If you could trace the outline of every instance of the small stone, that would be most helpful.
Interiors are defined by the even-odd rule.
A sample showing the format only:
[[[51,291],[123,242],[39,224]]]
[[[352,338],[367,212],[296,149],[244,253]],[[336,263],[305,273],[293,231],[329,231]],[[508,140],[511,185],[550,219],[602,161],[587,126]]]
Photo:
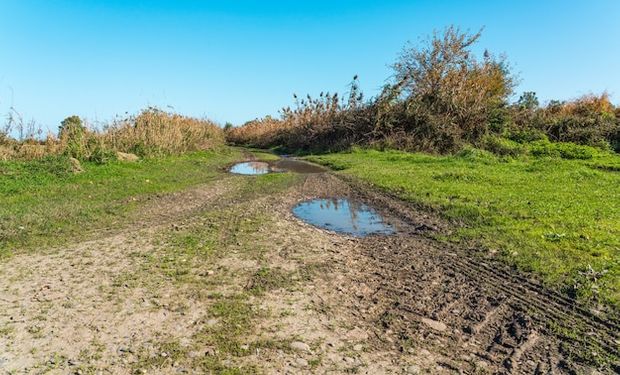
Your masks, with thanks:
[[[428,350],[424,349],[422,349],[421,351],[420,349],[420,354],[424,356],[430,356],[431,354]]]
[[[408,366],[407,367],[405,370],[407,374],[419,374],[421,371],[420,367],[418,365],[412,364]]]
[[[478,368],[485,368],[489,365],[484,361],[480,360],[475,363],[475,366]]]
[[[308,361],[302,358],[297,358],[295,361],[295,366],[298,367],[302,367],[300,368],[307,367],[308,365]]]
[[[210,319],[206,321],[206,325],[210,327],[214,326],[218,323],[218,319],[211,318],[213,319]]]
[[[310,350],[310,348],[308,344],[299,341],[295,341],[290,344],[291,349],[298,351],[309,352]]]
[[[343,359],[345,362],[350,364],[355,363],[355,359],[351,357],[344,357]]]
[[[359,352],[363,350],[363,345],[361,344],[357,344],[353,346],[353,350]]]
[[[430,319],[426,318],[422,318],[421,321],[428,326],[433,329],[441,332],[446,331],[447,327],[444,323]]]
[[[240,345],[240,347],[241,349],[246,351],[249,350],[250,346],[247,344],[242,344],[244,345]]]

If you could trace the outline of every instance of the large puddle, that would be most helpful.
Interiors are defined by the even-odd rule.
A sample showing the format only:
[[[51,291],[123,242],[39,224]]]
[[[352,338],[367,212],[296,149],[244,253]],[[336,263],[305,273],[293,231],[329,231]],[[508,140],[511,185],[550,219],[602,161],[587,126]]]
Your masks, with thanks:
[[[329,230],[361,237],[376,234],[381,234],[386,235],[395,233],[394,227],[384,221],[382,216],[373,209],[364,204],[340,198],[338,199],[317,199],[301,202],[293,208],[293,214],[302,220],[312,225]]]
[[[276,161],[268,162],[253,161],[238,163],[229,168],[231,173],[246,175],[259,175],[278,172],[291,172],[304,174],[315,173],[321,173],[326,171],[325,168],[306,162],[287,158],[283,158]]]

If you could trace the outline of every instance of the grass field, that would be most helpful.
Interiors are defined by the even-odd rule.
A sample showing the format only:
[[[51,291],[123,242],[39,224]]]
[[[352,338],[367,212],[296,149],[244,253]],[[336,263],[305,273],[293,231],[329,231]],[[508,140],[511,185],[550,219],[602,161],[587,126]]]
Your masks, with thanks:
[[[25,162],[0,162],[0,256],[5,256],[17,250],[21,251],[39,246],[46,246],[60,244],[74,237],[81,239],[86,235],[101,228],[123,225],[123,220],[152,195],[182,190],[191,186],[214,180],[218,175],[218,168],[242,157],[241,151],[224,147],[216,151],[190,153],[180,156],[141,160],[135,163],[125,162],[113,162],[103,165],[83,163],[84,173],[72,174],[68,158],[54,157],[39,161]]]
[[[548,284],[584,301],[599,301],[617,306],[620,302],[620,155],[601,154],[590,160],[567,160],[556,158],[500,159],[485,153],[474,151],[456,156],[434,156],[393,151],[355,150],[350,152],[308,157],[313,161],[326,165],[395,193],[402,198],[458,224],[456,233],[447,240],[472,240],[523,270],[536,272]]]

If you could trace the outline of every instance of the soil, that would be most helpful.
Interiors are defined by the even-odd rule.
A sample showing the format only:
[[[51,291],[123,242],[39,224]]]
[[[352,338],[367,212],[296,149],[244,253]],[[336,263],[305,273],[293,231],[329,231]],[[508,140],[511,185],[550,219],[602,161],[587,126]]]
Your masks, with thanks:
[[[436,239],[451,230],[447,224],[385,194],[330,173],[300,175],[294,184],[276,192],[246,194],[239,187],[240,180],[257,178],[225,175],[218,182],[145,202],[143,212],[121,229],[101,231],[96,240],[78,241],[71,246],[15,256],[0,266],[0,372],[12,373],[217,373],[221,371],[196,365],[205,356],[218,356],[224,365],[247,373],[474,374],[590,374],[618,372],[618,321],[595,313],[544,287],[531,278],[464,244],[452,244]],[[217,224],[226,227],[263,217],[256,229],[218,242],[221,249],[213,263],[189,263],[186,279],[155,273],[149,262],[167,255],[166,239],[170,233],[212,225],[203,212],[233,212]],[[290,209],[304,199],[347,196],[376,208],[399,232],[391,236],[350,237],[313,227],[295,218]],[[223,355],[199,338],[204,329],[218,324],[218,315],[209,316],[216,294],[229,298],[243,293],[254,311],[260,312],[244,335],[241,352]],[[258,293],[250,293],[258,284],[257,271],[267,268],[291,276],[280,283],[275,279]],[[161,350],[162,343],[179,342],[178,356]],[[276,344],[256,346],[267,339]]]

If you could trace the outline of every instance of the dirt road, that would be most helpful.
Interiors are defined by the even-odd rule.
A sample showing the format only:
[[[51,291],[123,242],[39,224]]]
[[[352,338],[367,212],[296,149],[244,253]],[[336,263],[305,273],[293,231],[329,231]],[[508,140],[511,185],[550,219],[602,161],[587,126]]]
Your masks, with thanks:
[[[618,371],[618,322],[577,307],[568,300],[471,249],[436,241],[436,235],[450,229],[444,224],[393,199],[327,173],[300,175],[283,174],[258,177],[224,175],[216,182],[181,193],[153,199],[123,230],[100,232],[95,239],[76,241],[74,245],[15,256],[0,267],[0,370],[9,373],[107,374],[160,373],[273,373],[450,374],[455,373],[594,374]],[[398,228],[398,235],[354,238],[314,228],[293,217],[290,207],[300,200],[323,196],[351,197],[372,204]]]

